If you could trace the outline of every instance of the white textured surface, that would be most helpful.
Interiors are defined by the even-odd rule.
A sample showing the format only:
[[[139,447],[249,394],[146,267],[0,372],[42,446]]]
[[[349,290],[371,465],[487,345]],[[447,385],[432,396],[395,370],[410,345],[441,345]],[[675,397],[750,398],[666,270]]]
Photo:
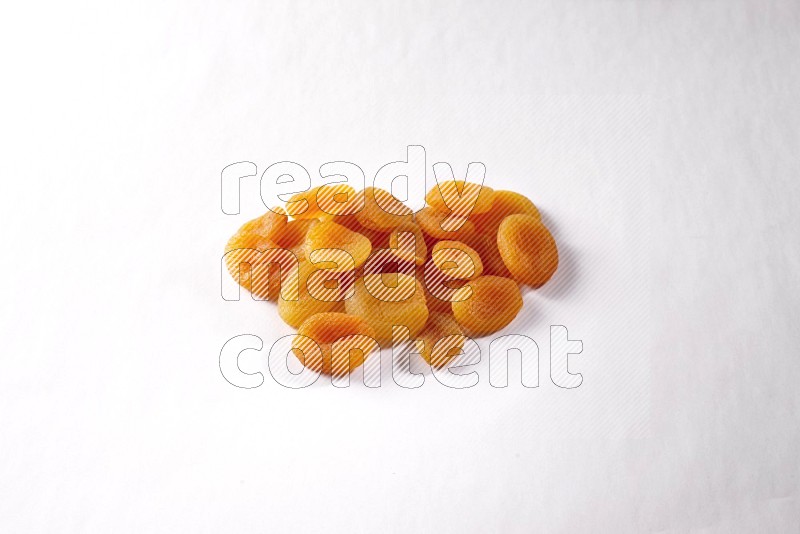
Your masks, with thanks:
[[[3,256],[0,311],[0,530],[82,532],[377,532],[797,532],[800,518],[798,313],[800,309],[800,163],[800,3],[756,1],[661,2],[411,3],[156,3],[123,8],[79,3],[7,7],[0,23],[2,65],[0,189]],[[459,391],[443,388],[428,374],[420,390],[401,390],[384,370],[384,388],[284,390],[269,377],[258,390],[237,390],[220,376],[217,359],[224,340],[241,333],[256,333],[270,345],[285,330],[268,304],[219,299],[220,245],[242,220],[260,209],[255,186],[243,191],[243,217],[224,216],[219,209],[219,170],[244,158],[264,168],[277,160],[296,160],[315,175],[320,164],[339,159],[358,163],[371,178],[380,165],[402,158],[409,143],[426,146],[429,164],[448,160],[459,175],[470,160],[487,164],[487,186],[521,190],[541,205],[568,260],[549,289],[527,295],[522,325],[542,349],[540,388],[524,390],[513,373],[506,391],[489,387],[485,353],[478,387]],[[548,325],[565,324],[585,348],[570,364],[585,377],[581,388],[561,391],[547,379]],[[264,370],[267,358],[243,359],[242,365]]]

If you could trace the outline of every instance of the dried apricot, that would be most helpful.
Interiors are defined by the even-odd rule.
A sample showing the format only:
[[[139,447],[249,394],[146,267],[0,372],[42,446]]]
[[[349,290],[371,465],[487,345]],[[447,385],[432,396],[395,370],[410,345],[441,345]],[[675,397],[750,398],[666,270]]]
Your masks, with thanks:
[[[275,262],[263,262],[263,257],[259,256],[258,260],[254,261],[250,258],[245,258],[241,252],[234,250],[226,259],[226,264],[233,279],[243,288],[259,299],[270,300],[276,300],[279,296],[281,287],[280,268],[279,264]]]
[[[390,193],[384,190],[370,187],[364,190],[364,207],[356,213],[356,218],[364,227],[382,232],[388,232],[401,224],[412,220],[413,213],[411,209],[406,206]]]
[[[435,277],[440,271],[433,265],[432,261],[428,260],[425,265],[417,266],[415,273],[417,280],[421,282],[420,284],[423,289],[427,306],[430,312],[437,312],[452,315],[452,312],[450,300],[443,300],[434,296],[430,291],[428,283],[425,278],[425,272],[427,268],[431,269]]]
[[[461,352],[466,338],[458,324],[451,315],[435,312],[430,314],[427,322],[419,337],[424,344],[420,354],[426,362],[435,367],[442,367]]]
[[[478,231],[483,234],[494,237],[503,219],[509,215],[520,214],[527,214],[541,220],[541,215],[533,202],[521,194],[510,191],[501,190],[494,192],[494,199],[490,210],[485,213],[471,215],[470,219],[475,225]]]
[[[345,227],[352,231],[356,232],[363,235],[369,239],[372,244],[373,249],[386,247],[388,242],[389,235],[388,231],[380,231],[365,227],[358,220],[355,214],[343,215],[334,215],[324,214],[320,216],[320,220],[324,222],[333,222]]]
[[[296,219],[316,219],[324,214],[339,215],[351,214],[361,208],[351,199],[357,199],[358,195],[352,187],[346,184],[325,184],[294,195],[287,202],[287,213]]]
[[[540,286],[549,280],[558,268],[558,253],[555,241],[547,228],[535,217],[530,215],[516,214],[505,218],[500,225],[497,238],[498,248],[505,264],[516,280],[522,283],[536,287]]]
[[[471,221],[464,219],[458,219],[457,224],[461,224],[457,229],[453,229],[445,223],[449,216],[445,213],[437,211],[433,208],[428,206],[416,213],[415,220],[425,234],[436,239],[463,240],[463,236],[468,236],[476,233],[475,226]],[[443,222],[446,227],[443,227]]]
[[[321,214],[318,220],[325,222],[327,221],[334,222],[353,231],[361,232],[363,226],[358,221],[355,214],[343,215],[339,215]]]
[[[449,271],[449,275],[454,278],[470,280],[479,277],[483,272],[483,264],[479,254],[472,248],[462,242],[456,241],[443,240],[436,243],[433,249],[431,257],[435,265],[442,271]]]
[[[295,254],[299,260],[306,259],[305,254],[305,243],[307,232],[317,221],[313,219],[305,219],[301,220],[293,220],[288,222],[281,233],[277,238],[277,244]]]
[[[259,217],[245,223],[238,230],[226,243],[224,260],[228,271],[236,282],[259,298],[272,299],[277,298],[280,287],[280,277],[276,274],[277,266],[268,264],[277,257],[285,261],[287,259],[278,254],[267,254],[268,251],[276,251],[282,247],[275,240],[285,231],[287,224],[287,216],[281,208],[276,207]]]
[[[372,245],[368,238],[357,232],[353,232],[345,227],[333,222],[317,222],[307,231],[305,246],[306,257],[313,262],[333,262],[338,265],[332,269],[339,272],[352,270],[362,265],[369,256],[372,249]]]
[[[388,246],[390,233],[378,231],[360,226],[356,231],[370,240],[373,250],[376,249],[386,248]]]
[[[362,318],[375,330],[376,338],[381,345],[390,345],[392,340],[392,326],[406,326],[409,330],[409,334],[413,339],[419,333],[426,323],[429,314],[423,288],[414,276],[402,274],[368,274],[356,281],[354,295],[344,303],[347,313]],[[393,278],[397,283],[392,283]]]
[[[413,222],[409,221],[401,224],[389,233],[388,246],[396,251],[397,256],[402,260],[416,263],[418,265],[424,264],[427,257],[427,246],[422,232],[419,226]],[[410,243],[408,233],[413,237],[413,246],[407,247]],[[406,249],[413,250],[411,254],[406,253]],[[404,238],[400,240],[401,234],[407,234]]]
[[[426,283],[423,287],[426,299],[426,303],[429,309],[429,311],[452,315],[451,303],[449,299],[441,299],[431,293]]]
[[[398,273],[413,277],[415,273],[416,266],[413,260],[413,244],[406,242],[401,242],[404,248],[400,249],[385,248],[373,250],[373,253],[364,264],[362,272],[364,276],[374,274],[394,274]]]
[[[426,203],[438,211],[445,213],[453,213],[459,216],[467,217],[476,214],[486,213],[491,209],[494,197],[494,192],[491,188],[475,183],[458,180],[449,180],[436,185],[426,194]]]
[[[319,271],[317,267],[305,260],[298,263],[296,279],[290,275],[282,288],[281,296],[278,300],[278,312],[281,318],[289,325],[296,328],[308,318],[315,314],[324,312],[343,311],[343,293],[346,289],[346,284],[340,284],[332,300],[323,300],[319,294],[330,288],[324,287],[324,282],[319,280],[314,288],[314,283],[309,287],[309,280],[314,280],[312,276]]]
[[[510,278],[511,274],[505,265],[499,252],[495,235],[490,235],[478,234],[471,237],[470,244],[479,254],[483,264],[485,274],[500,276]]]
[[[225,248],[226,252],[234,249],[247,248],[258,248],[263,243],[273,245],[277,238],[284,230],[287,223],[287,215],[282,209],[277,207],[261,216],[249,221],[242,225],[232,237],[228,241]]]
[[[457,277],[459,269],[450,268],[440,269],[431,258],[422,269],[423,273],[420,279],[424,280],[424,284],[426,299],[429,308],[438,311],[445,313],[452,313],[451,304],[455,299],[463,299],[464,293],[458,291],[467,283],[468,279]]]
[[[451,304],[454,316],[459,325],[472,335],[481,336],[491,334],[507,326],[517,315],[523,304],[520,289],[515,281],[507,278],[492,276],[482,276],[471,281],[459,291],[471,290],[471,295],[464,300],[455,301]]]
[[[373,352],[379,350],[374,331],[366,322],[357,317],[343,313],[323,312],[310,316],[298,327],[298,334],[305,337],[297,337],[293,342],[293,353],[307,368],[330,375],[343,376],[362,365],[367,357]],[[314,347],[313,342],[321,349],[321,357]]]
[[[303,333],[292,346],[295,354],[309,368],[339,376],[362,364],[368,354],[393,342],[393,326],[405,326],[409,337],[415,340],[423,358],[433,366],[442,367],[463,351],[467,334],[477,336],[491,334],[511,324],[523,305],[519,283],[540,286],[551,277],[558,267],[558,250],[535,205],[523,195],[510,191],[495,191],[480,184],[451,180],[436,186],[426,194],[427,206],[415,214],[388,191],[371,187],[357,193],[348,184],[327,184],[293,196],[288,203],[287,213],[277,208],[243,225],[226,245],[225,264],[236,281],[258,296],[277,300],[280,318]]]

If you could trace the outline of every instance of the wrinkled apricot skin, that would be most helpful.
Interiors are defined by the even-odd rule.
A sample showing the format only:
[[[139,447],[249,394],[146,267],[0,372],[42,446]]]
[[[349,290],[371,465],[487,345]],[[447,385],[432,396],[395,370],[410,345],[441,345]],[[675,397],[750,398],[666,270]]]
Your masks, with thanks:
[[[344,215],[338,215],[322,214],[319,218],[320,221],[327,222],[327,221],[334,222],[353,231],[361,232],[363,228],[354,214]]]
[[[425,278],[425,269],[428,268],[439,270],[434,266],[430,268],[427,264],[423,266],[418,266],[416,270],[416,279],[420,281],[426,298],[426,303],[430,313],[435,312],[452,315],[451,304],[449,300],[443,300],[436,297],[430,292],[429,284]]]
[[[366,228],[382,232],[388,232],[405,222],[412,221],[413,212],[389,192],[381,189],[369,187],[364,190],[364,207],[355,214],[359,223]]]
[[[285,300],[279,297],[278,304],[278,313],[285,323],[294,328],[298,328],[306,319],[318,313],[338,311],[342,311],[342,302],[330,302],[319,300],[313,297],[306,291],[301,291],[298,300]]]
[[[287,223],[284,230],[277,240],[277,244],[283,248],[290,250],[300,260],[307,259],[305,251],[305,243],[308,230],[313,226],[316,221],[312,219],[306,219],[302,220],[294,220]]]
[[[352,186],[344,184],[326,184],[292,196],[287,203],[287,213],[295,219],[317,219],[325,215],[344,215],[353,213],[360,207],[351,200],[358,197]]]
[[[503,261],[516,280],[521,283],[535,287],[539,287],[548,281],[556,271],[558,266],[558,253],[555,241],[547,228],[536,218],[530,215],[516,214],[505,218],[500,225],[497,238],[498,248]]]
[[[371,242],[373,250],[387,248],[389,244],[390,233],[377,231],[361,226],[355,231],[364,236]]]
[[[308,368],[327,375],[340,376],[346,375],[363,364],[367,357],[373,352],[379,350],[373,329],[360,318],[343,313],[331,312],[324,312],[309,316],[298,328],[298,334],[306,338],[294,338],[292,351],[301,363]],[[321,352],[321,358],[313,346],[309,339],[316,343]]]
[[[343,311],[344,306],[343,302],[344,297],[338,300],[324,300],[320,298],[320,293],[324,292],[324,288],[320,287],[314,288],[309,288],[308,282],[311,276],[320,270],[314,265],[308,262],[303,261],[298,264],[297,269],[299,273],[297,279],[298,287],[294,288],[288,287],[282,288],[282,293],[278,301],[278,314],[290,326],[297,328],[308,318],[317,313]],[[284,295],[298,296],[297,300],[284,298]],[[340,287],[339,291],[344,292],[347,287]],[[295,288],[294,295],[289,292]]]
[[[452,302],[453,314],[457,322],[468,334],[480,337],[491,334],[500,330],[512,322],[522,307],[523,303],[519,286],[514,280],[495,276],[481,276],[469,282],[463,289],[470,288],[472,293],[470,297],[465,300]]]
[[[274,248],[278,237],[284,233],[287,223],[287,217],[281,208],[272,208],[278,212],[269,211],[263,215],[247,222],[239,228],[235,234],[226,242],[225,252],[235,249],[251,248],[258,249]]]
[[[233,279],[243,288],[248,291],[256,298],[266,300],[278,300],[280,293],[281,285],[279,265],[274,263],[268,265],[254,261],[247,261],[243,254],[235,252],[225,258],[227,266]]]
[[[429,314],[423,288],[416,279],[402,274],[392,275],[370,274],[356,281],[354,295],[344,303],[347,313],[361,318],[375,330],[376,340],[383,346],[389,346],[392,341],[392,327],[395,325],[408,327],[411,338],[416,337],[425,325]],[[395,276],[399,282],[393,289],[389,280]]]
[[[539,211],[536,207],[533,202],[526,197],[518,193],[510,191],[501,190],[494,192],[494,199],[490,210],[485,213],[472,215],[470,219],[475,225],[479,232],[490,237],[495,238],[499,226],[504,218],[510,215],[519,214],[525,214],[530,215],[540,220],[541,216]]]
[[[458,299],[463,299],[468,294],[461,290],[468,281],[466,278],[462,278],[457,275],[462,274],[466,274],[466,270],[459,273],[460,269],[455,269],[447,268],[443,270],[436,266],[433,259],[430,259],[422,269],[422,273],[419,279],[423,281],[427,303],[429,308],[440,312],[452,314],[450,303]]]
[[[423,346],[420,354],[427,363],[434,367],[442,368],[461,352],[466,338],[458,324],[451,315],[435,312],[430,314],[426,325],[420,335]]]
[[[478,234],[472,238],[470,246],[478,252],[483,264],[484,270],[484,274],[499,276],[510,278],[511,274],[505,265],[499,252],[495,235],[490,236],[482,234]]]
[[[413,262],[417,265],[423,265],[427,258],[427,247],[421,228],[415,223],[410,221],[402,223],[394,229],[389,235],[388,242],[388,246],[393,249],[400,249],[400,233],[409,233],[413,235],[414,243],[414,251],[413,256],[404,254],[402,251],[398,251],[398,257],[403,261]]]
[[[430,312],[434,312],[453,315],[452,314],[451,302],[448,300],[441,299],[433,295],[425,285],[425,290],[426,302]]]
[[[467,217],[488,212],[491,208],[495,192],[490,188],[479,184],[457,180],[455,181],[446,181],[436,185],[426,194],[426,201],[429,206],[442,213],[449,213],[453,212],[461,216]]]
[[[461,225],[458,229],[453,231],[444,229],[441,225],[449,215],[438,211],[429,206],[419,211],[415,216],[416,222],[425,234],[435,239],[442,240],[442,239],[466,241],[466,238],[476,233],[474,224],[468,220],[463,220]]]
[[[276,241],[286,232],[287,224],[287,216],[282,209],[276,207],[259,217],[245,223],[238,230],[227,242],[225,248],[225,263],[230,274],[237,283],[257,297],[271,300],[276,299],[280,290],[280,279],[277,273],[277,266],[271,266],[267,269],[260,268],[259,264],[264,261],[264,251],[282,248]],[[259,275],[254,277],[254,272]]]
[[[314,262],[329,261],[338,264],[332,269],[339,272],[352,270],[362,265],[369,256],[372,250],[372,245],[369,239],[357,232],[353,232],[345,227],[333,222],[317,222],[307,231],[305,245],[305,256]],[[316,258],[312,257],[313,251],[317,251]],[[348,257],[341,253],[347,253]]]
[[[483,264],[479,254],[473,249],[465,244],[458,241],[443,240],[436,243],[433,248],[431,257],[437,268],[455,278],[470,280],[479,277],[483,272]]]

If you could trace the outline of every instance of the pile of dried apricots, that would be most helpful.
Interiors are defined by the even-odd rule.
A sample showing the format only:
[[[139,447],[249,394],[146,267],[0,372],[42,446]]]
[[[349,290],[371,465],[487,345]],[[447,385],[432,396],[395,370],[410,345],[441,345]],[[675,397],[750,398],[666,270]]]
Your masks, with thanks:
[[[299,332],[293,343],[293,353],[308,368],[338,377],[360,366],[369,354],[394,343],[414,343],[416,350],[431,366],[442,367],[462,351],[466,336],[486,336],[509,325],[523,306],[519,284],[539,287],[550,279],[558,267],[557,246],[534,204],[527,197],[511,191],[495,191],[483,185],[450,180],[433,187],[426,196],[427,206],[415,213],[387,191],[370,187],[358,193],[347,184],[327,184],[293,196],[284,208],[275,208],[243,225],[227,242],[224,262],[236,282],[259,298],[276,301],[280,317]]]

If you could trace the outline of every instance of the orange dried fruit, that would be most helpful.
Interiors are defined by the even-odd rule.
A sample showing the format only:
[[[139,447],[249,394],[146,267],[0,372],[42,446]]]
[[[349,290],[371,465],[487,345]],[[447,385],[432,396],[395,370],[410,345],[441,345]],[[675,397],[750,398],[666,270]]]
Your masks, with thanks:
[[[540,220],[531,215],[515,214],[504,218],[498,230],[497,241],[500,254],[505,264],[516,280],[525,284],[536,287],[540,286],[549,280],[558,268],[558,253],[555,241],[549,231]]]
[[[462,242],[456,241],[443,240],[436,243],[432,251],[431,258],[435,265],[442,271],[448,271],[450,277],[469,280],[479,277],[483,272],[483,264],[477,251]]]
[[[466,337],[452,315],[434,312],[430,314],[427,322],[419,337],[423,344],[421,355],[426,362],[434,367],[441,368],[451,361],[453,357],[461,353]]]
[[[277,260],[284,266],[289,259],[278,253],[281,246],[274,241],[284,232],[287,225],[287,216],[281,208],[277,207],[259,217],[249,221],[242,225],[226,244],[224,260],[229,273],[236,282],[259,298],[276,299],[281,286],[277,266],[273,262]]]
[[[306,337],[296,337],[292,344],[295,356],[308,368],[328,375],[339,376],[345,375],[362,365],[371,353],[379,350],[374,330],[361,318],[343,313],[331,312],[322,312],[309,317],[298,327],[298,334]],[[321,350],[315,351],[314,342]]]
[[[450,300],[441,299],[434,295],[430,292],[427,285],[424,285],[424,291],[426,299],[426,303],[430,312],[436,312],[446,314],[452,314],[451,304]]]
[[[344,293],[347,289],[347,283],[343,282],[336,288],[332,290],[328,287],[317,277],[315,282],[314,274],[321,270],[314,265],[305,261],[301,261],[296,268],[296,273],[290,273],[278,300],[278,312],[281,318],[289,325],[296,328],[308,318],[315,314],[324,312],[343,311]],[[329,276],[337,274],[324,269]],[[329,301],[319,297],[329,297]],[[347,276],[346,272],[340,276]],[[309,288],[309,281],[313,283]]]
[[[351,231],[345,227],[333,222],[318,222],[309,229],[306,235],[305,249],[306,257],[315,263],[322,262],[331,262],[337,264],[332,269],[338,272],[350,271],[362,265],[369,256],[372,250],[372,245],[369,239],[360,233]]]
[[[415,338],[424,326],[429,315],[423,288],[413,275],[388,274],[368,274],[354,283],[354,296],[345,302],[346,313],[362,318],[375,330],[377,342],[387,347],[392,341],[392,327],[395,325],[408,327],[410,338]]]
[[[336,215],[353,214],[359,207],[357,201],[353,201],[359,197],[353,188],[346,184],[325,184],[294,195],[288,200],[286,210],[288,214],[296,219],[317,219],[325,214]]]
[[[308,259],[305,256],[305,243],[307,232],[317,221],[313,219],[304,219],[302,220],[293,220],[288,222],[284,228],[283,232],[277,237],[277,244],[295,254],[298,260]]]
[[[471,238],[470,244],[479,254],[483,264],[485,274],[511,278],[511,274],[508,270],[500,255],[495,235],[477,234]]]
[[[494,199],[490,210],[485,213],[471,215],[470,219],[475,225],[478,231],[483,234],[494,237],[503,219],[509,215],[520,214],[525,214],[530,215],[540,220],[541,216],[539,211],[536,207],[533,202],[526,197],[518,193],[510,191],[501,190],[494,192]]]
[[[511,323],[523,305],[519,283],[538,286],[546,282],[558,267],[557,247],[534,204],[522,195],[461,181],[447,181],[426,194],[427,206],[415,214],[389,192],[371,187],[358,194],[346,184],[327,184],[293,196],[287,210],[293,221],[279,207],[243,225],[226,245],[225,264],[235,280],[255,295],[278,300],[278,313],[286,323],[301,330],[292,351],[309,367],[328,374],[343,375],[362,364],[368,354],[393,342],[393,326],[406,326],[407,332],[397,333],[417,340],[423,358],[433,366],[442,367],[463,350],[466,334],[480,336],[494,333]]]
[[[345,227],[352,231],[356,232],[363,235],[369,239],[372,244],[373,249],[386,247],[388,242],[388,232],[374,230],[363,226],[358,220],[355,214],[345,215],[325,215],[320,216],[320,220],[324,222],[333,222]]]
[[[234,249],[251,248],[257,249],[263,245],[269,245],[265,248],[273,248],[277,237],[283,232],[287,224],[287,217],[284,211],[277,207],[270,211],[259,217],[244,223],[228,241],[225,248],[226,252]]]
[[[439,240],[443,239],[450,240],[464,240],[464,236],[469,236],[476,233],[475,226],[471,221],[464,219],[458,219],[453,223],[460,225],[457,229],[448,225],[446,221],[449,217],[446,213],[440,212],[428,206],[416,213],[415,220],[425,234],[431,237]]]
[[[331,302],[319,300],[313,297],[306,291],[302,291],[299,295],[299,299],[294,301],[281,298],[278,299],[278,313],[282,320],[288,325],[297,328],[308,318],[316,314],[326,312],[345,312],[342,302]]]
[[[474,214],[486,213],[491,209],[494,197],[494,192],[491,188],[475,183],[458,180],[449,180],[436,185],[426,194],[426,202],[437,211],[444,213],[453,213],[459,216],[468,217]]]
[[[363,227],[382,232],[388,232],[401,224],[412,220],[413,212],[389,192],[377,188],[369,187],[364,190],[364,207],[356,213],[356,218]]]
[[[362,226],[356,231],[369,239],[372,245],[373,250],[376,249],[386,248],[389,243],[389,238],[390,234],[386,232],[382,232],[374,230]]]
[[[419,266],[416,267],[415,275],[423,290],[426,300],[426,304],[430,312],[437,312],[452,315],[452,312],[450,300],[445,300],[438,298],[431,293],[428,282],[425,278],[425,272],[427,268],[431,268],[433,273],[438,275],[440,271],[432,263],[432,261],[428,260],[425,265]]]
[[[355,214],[341,215],[322,214],[319,218],[320,221],[327,222],[327,221],[334,222],[353,231],[361,232],[363,228],[356,218]]]
[[[304,242],[308,230],[313,226],[316,221],[312,219],[304,219],[302,220],[293,220],[288,222],[279,234],[276,239],[279,244],[288,247],[293,247]]]
[[[454,316],[459,325],[469,334],[477,336],[484,336],[500,330],[509,324],[515,318],[522,307],[523,303],[519,286],[514,280],[495,276],[482,276],[471,281],[459,291],[471,290],[471,295],[464,300],[452,302],[452,308]]]
[[[388,245],[391,249],[395,250],[397,257],[403,261],[413,262],[417,265],[421,265],[425,263],[427,256],[427,246],[422,232],[419,226],[411,221],[402,223],[398,226],[389,234]],[[410,238],[413,238],[413,245],[410,245]],[[406,236],[400,239],[402,233]]]
[[[467,282],[468,280],[454,276],[458,274],[457,269],[446,268],[443,270],[436,266],[432,258],[426,263],[422,269],[422,274],[419,279],[424,281],[425,295],[429,309],[445,313],[452,313],[451,308],[451,303],[455,300],[464,298],[464,293],[459,291]]]

